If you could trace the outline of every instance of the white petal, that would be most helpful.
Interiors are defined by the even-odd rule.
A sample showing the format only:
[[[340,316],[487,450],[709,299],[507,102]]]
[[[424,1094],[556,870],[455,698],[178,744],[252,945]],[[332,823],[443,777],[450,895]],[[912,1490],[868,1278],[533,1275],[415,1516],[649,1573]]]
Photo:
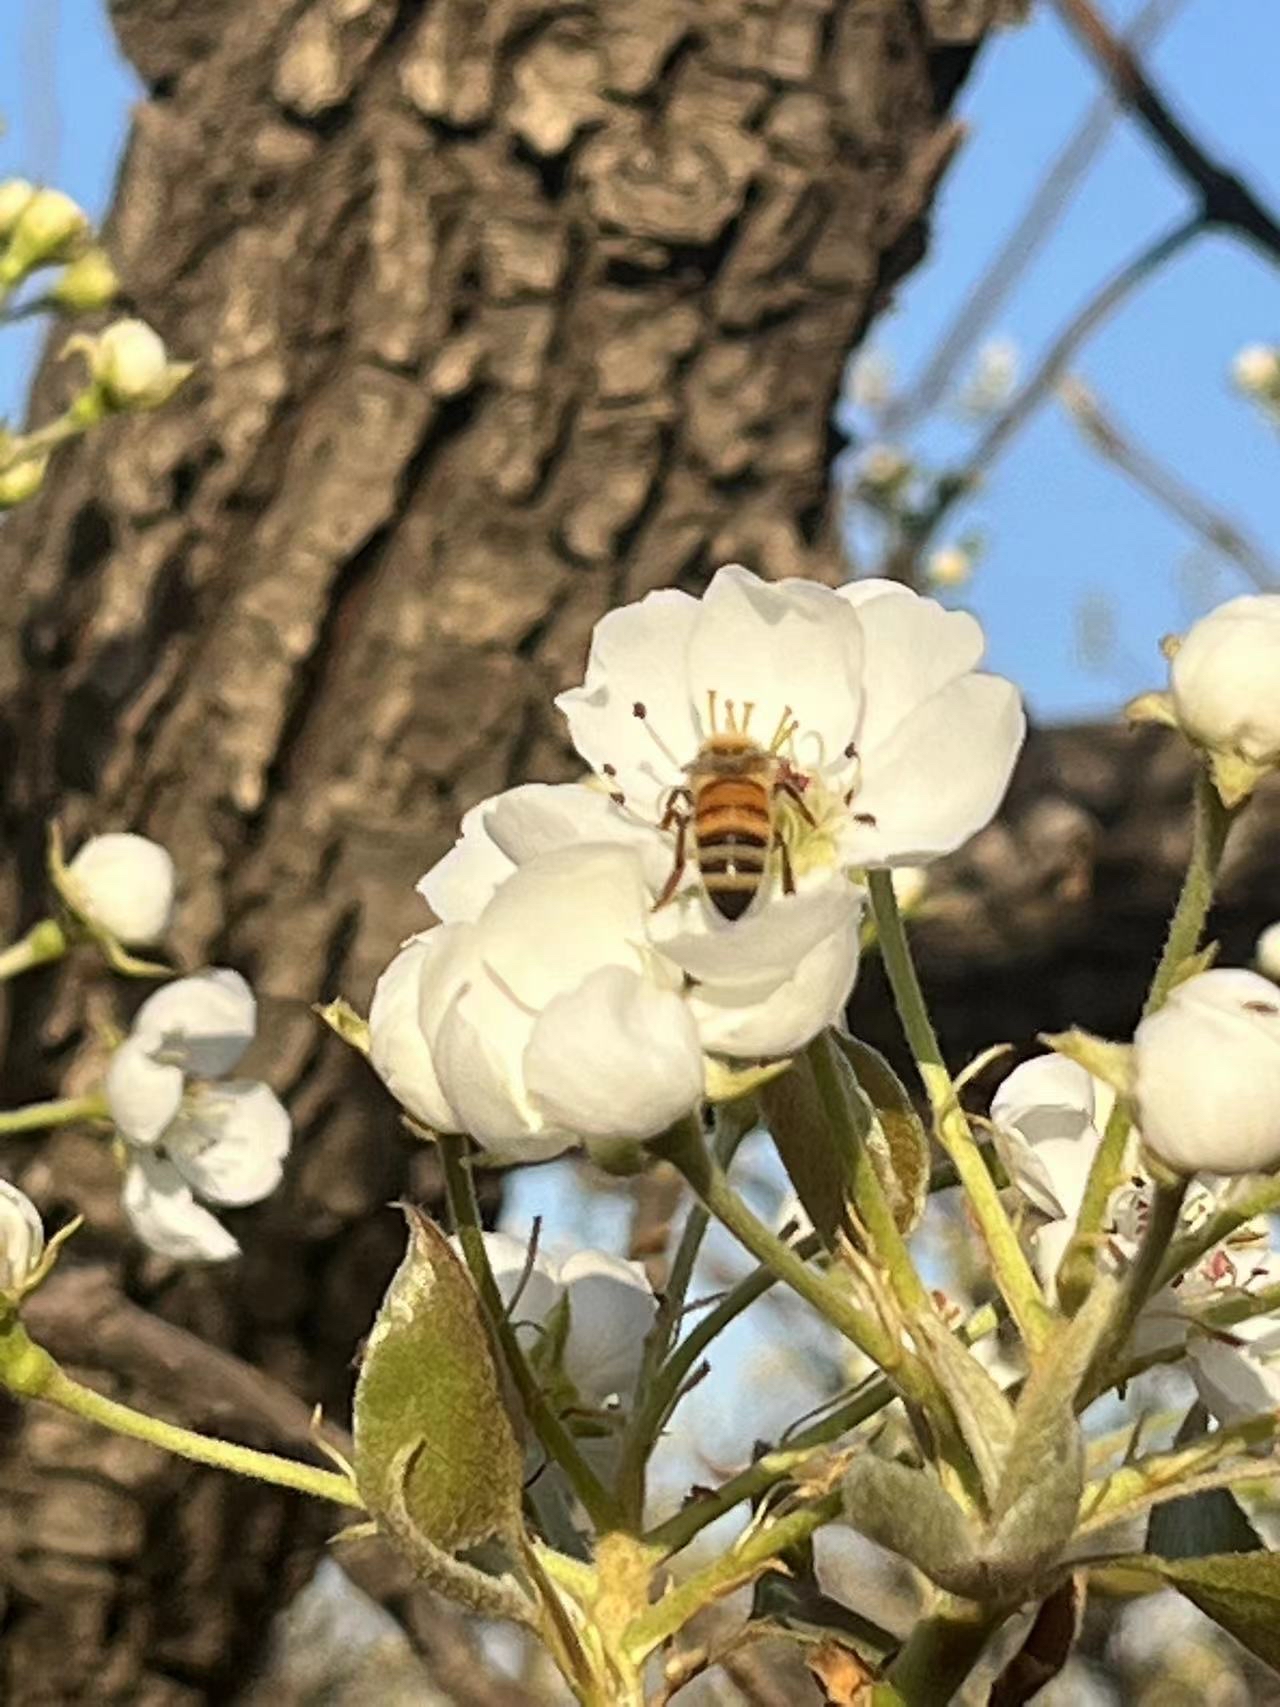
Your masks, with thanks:
[[[1054,1219],[1035,1229],[1030,1240],[1030,1251],[1033,1267],[1051,1304],[1056,1301],[1056,1276],[1058,1268],[1074,1235],[1075,1227],[1074,1219]]]
[[[640,1139],[656,1135],[699,1104],[703,1086],[703,1060],[696,1027],[683,999],[672,991],[656,988],[632,970],[611,965],[592,972],[577,989],[552,999],[536,1022],[524,1059],[525,1082],[531,1099],[542,1109],[551,1124],[585,1138],[630,1137]]]
[[[673,864],[673,840],[617,804],[601,787],[578,784],[531,784],[511,790],[489,802],[485,819],[490,837],[517,867],[542,854],[587,843],[614,843],[635,850],[650,890],[661,890]]]
[[[159,1049],[166,1060],[181,1067],[190,1076],[213,1078],[232,1071],[252,1041],[256,1027],[256,1004],[251,988],[240,974],[227,968],[216,968],[168,983],[148,998],[139,1010],[134,1023],[135,1032],[164,1039]]]
[[[156,1143],[178,1111],[183,1094],[184,1076],[180,1066],[157,1063],[152,1054],[162,1046],[161,1036],[136,1031],[113,1052],[105,1075],[104,1090],[110,1116],[120,1133],[133,1143],[150,1146]]]
[[[1201,1400],[1220,1423],[1227,1425],[1280,1407],[1280,1366],[1210,1336],[1194,1335],[1188,1345],[1188,1362]]]
[[[556,1268],[546,1253],[539,1247],[530,1263],[528,1243],[504,1233],[486,1231],[484,1235],[485,1249],[496,1286],[511,1319],[517,1325],[542,1325],[559,1302],[562,1291]],[[459,1249],[456,1238],[450,1242]]]
[[[475,921],[497,888],[514,870],[514,863],[493,841],[487,825],[488,814],[500,795],[481,802],[462,817],[460,836],[453,848],[420,879],[416,886],[438,919],[446,923]]]
[[[864,757],[876,751],[917,707],[954,680],[974,669],[983,655],[985,640],[980,624],[968,613],[949,610],[936,601],[907,591],[907,597],[877,596],[866,591],[877,583],[852,583],[837,592],[847,601],[853,589],[863,589],[855,604],[863,636],[863,712],[857,740]]]
[[[269,1087],[261,1082],[225,1081],[193,1088],[164,1137],[165,1153],[200,1197],[222,1206],[240,1206],[262,1200],[278,1186],[291,1139],[291,1123],[287,1111]]]
[[[640,1368],[645,1337],[652,1327],[658,1304],[641,1265],[595,1250],[577,1252],[561,1266],[560,1281],[568,1296],[570,1318],[563,1359],[564,1370],[586,1404],[599,1405],[615,1394],[626,1400],[632,1393]]]
[[[1094,1122],[1095,1092],[1093,1077],[1080,1065],[1054,1053],[1025,1062],[1004,1080],[992,1101],[991,1118],[997,1129],[997,1145],[1007,1173],[1032,1204],[1051,1217],[1076,1217],[1101,1136]]]
[[[688,645],[699,603],[679,590],[660,590],[636,603],[608,613],[595,626],[584,687],[561,694],[555,702],[566,718],[573,744],[594,771],[615,781],[632,809],[649,819],[660,814],[662,795],[683,780],[681,768],[694,757],[700,740],[690,699],[687,666]]]
[[[650,916],[650,935],[663,954],[698,981],[719,986],[731,985],[761,993],[792,977],[804,957],[823,940],[861,920],[864,892],[841,875],[819,875],[787,896],[771,885],[763,900],[734,922],[719,917],[698,892]]]
[[[858,970],[860,934],[856,921],[828,935],[800,961],[793,975],[762,995],[752,996],[736,986],[698,985],[690,993],[688,1002],[705,1051],[744,1058],[782,1057],[796,1052],[828,1025],[838,1022],[844,1013]]]
[[[145,1152],[138,1155],[126,1172],[122,1195],[122,1206],[137,1236],[154,1252],[179,1260],[198,1261],[224,1261],[238,1254],[239,1245],[218,1219],[196,1203],[191,1192],[171,1163],[159,1156]]]
[[[422,986],[432,964],[447,939],[442,927],[416,937],[398,953],[378,980],[369,1012],[370,1062],[393,1096],[411,1116],[434,1131],[456,1131],[456,1117],[445,1101],[422,1024]]]
[[[573,1141],[567,1133],[549,1129],[527,1100],[520,1071],[523,1053],[498,1047],[490,1025],[482,1030],[468,1020],[461,995],[450,1007],[439,1030],[435,1054],[437,1069],[449,1105],[456,1111],[460,1127],[495,1156],[513,1162],[544,1160],[559,1154]]]
[[[1226,602],[1197,622],[1183,639],[1171,662],[1170,681],[1178,716],[1189,732],[1207,745],[1236,750],[1249,760],[1265,764],[1280,762],[1280,594],[1246,595]]]
[[[862,708],[860,681],[863,657],[861,628],[849,605],[830,589],[804,580],[767,583],[739,565],[719,569],[705,593],[689,645],[689,684],[703,733],[711,733],[708,694],[715,691],[719,701],[719,728],[726,727],[724,705],[730,699],[739,707],[755,704],[749,732],[766,745],[788,707],[800,725],[795,748],[798,765],[809,770],[835,761],[856,736]]]
[[[1025,734],[1025,719],[1017,690],[1004,678],[976,673],[953,681],[912,712],[880,747],[861,753],[861,778],[842,845],[844,857],[853,865],[918,864],[955,850],[991,820],[1003,797]]]
[[[169,928],[175,899],[176,875],[173,861],[166,849],[145,837],[130,833],[110,833],[90,838],[68,863],[68,873],[89,917],[126,946],[144,946],[158,941]]]
[[[45,1242],[41,1216],[24,1192],[7,1180],[0,1180],[0,1292],[15,1290],[28,1278],[43,1254]]]

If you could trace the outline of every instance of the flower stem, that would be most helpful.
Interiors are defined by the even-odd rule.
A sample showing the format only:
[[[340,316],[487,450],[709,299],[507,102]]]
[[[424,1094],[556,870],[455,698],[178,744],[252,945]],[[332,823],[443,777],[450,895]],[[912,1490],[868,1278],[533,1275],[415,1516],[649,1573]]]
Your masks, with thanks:
[[[548,1402],[519,1345],[491,1271],[473,1181],[465,1157],[467,1139],[441,1134],[436,1143],[442,1159],[449,1212],[465,1259],[530,1422],[548,1456],[561,1466],[596,1529],[602,1532],[619,1526],[617,1505],[581,1453],[573,1437]]]
[[[1006,1614],[959,1600],[945,1604],[917,1625],[891,1667],[887,1677],[904,1707],[935,1707],[952,1700],[969,1675],[993,1633],[1004,1620]]]
[[[45,1350],[33,1342],[15,1319],[0,1334],[0,1382],[18,1397],[41,1400],[117,1433],[146,1442],[176,1456],[359,1509],[365,1509],[354,1484],[347,1476],[198,1433],[161,1420],[110,1399],[67,1376]]]
[[[624,1636],[624,1648],[629,1660],[638,1665],[664,1641],[679,1631],[697,1612],[758,1576],[784,1551],[811,1536],[816,1530],[840,1514],[840,1495],[838,1491],[752,1530],[743,1542],[673,1589],[629,1626]]]
[[[1047,1342],[1050,1319],[1038,1284],[956,1094],[924,1001],[888,870],[873,870],[868,874],[872,905],[885,965],[903,1029],[930,1102],[937,1137],[951,1159],[989,1253],[994,1277],[1032,1357],[1038,1355]]]
[[[99,1092],[81,1097],[62,1099],[28,1105],[7,1111],[0,1111],[0,1135],[45,1129],[83,1121],[110,1119],[105,1097]]]
[[[1182,966],[1197,951],[1211,903],[1224,847],[1235,813],[1223,805],[1206,764],[1199,765],[1195,778],[1192,852],[1161,956],[1144,1003],[1142,1018],[1161,1008],[1175,984]],[[1124,1165],[1131,1123],[1130,1112],[1123,1099],[1116,1100],[1087,1181],[1074,1236],[1064,1256],[1058,1274],[1058,1294],[1067,1307],[1076,1310],[1091,1288],[1102,1243],[1101,1235],[1111,1197],[1124,1180]]]
[[[53,918],[46,918],[39,921],[18,941],[0,951],[0,983],[30,969],[57,959],[64,955],[69,945],[67,936],[61,924]]]

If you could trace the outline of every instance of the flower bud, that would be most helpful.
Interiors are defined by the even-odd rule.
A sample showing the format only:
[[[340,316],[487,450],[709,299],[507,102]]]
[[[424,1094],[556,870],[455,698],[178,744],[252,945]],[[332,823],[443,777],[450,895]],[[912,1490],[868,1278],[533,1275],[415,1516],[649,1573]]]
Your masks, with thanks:
[[[1178,984],[1163,1007],[1140,1024],[1134,1039],[1134,1081],[1138,1123],[1148,1149],[1169,1167],[1182,1174],[1206,1172],[1228,1175],[1270,1170],[1280,1166],[1280,995],[1273,984],[1252,971],[1214,968]]]
[[[0,240],[7,239],[21,214],[36,193],[34,185],[23,179],[15,178],[0,182]]]
[[[21,1293],[39,1263],[44,1250],[44,1231],[38,1211],[24,1193],[8,1181],[0,1180],[0,1293],[11,1296]]]
[[[39,267],[73,259],[86,240],[90,225],[87,215],[70,197],[55,189],[37,189],[22,206],[8,233],[8,246],[0,262],[0,281],[12,284]]]
[[[959,545],[940,548],[929,555],[926,565],[926,577],[932,586],[950,588],[964,585],[971,579],[973,570],[973,554]]]
[[[33,497],[42,488],[49,461],[48,455],[25,457],[0,473],[0,511],[14,508]]]
[[[89,838],[66,867],[67,902],[92,925],[104,930],[125,945],[140,946],[158,941],[168,928],[173,911],[176,878],[173,862],[166,849],[147,838],[133,833],[111,833]]]
[[[1232,375],[1239,389],[1247,395],[1264,397],[1280,391],[1280,349],[1255,343],[1240,350],[1232,362]]]
[[[73,313],[87,313],[108,307],[119,295],[120,281],[105,250],[96,245],[89,248],[66,268],[48,293],[51,301]]]
[[[134,318],[116,321],[98,337],[70,340],[70,347],[83,349],[89,360],[92,375],[108,406],[117,410],[150,410],[166,402],[192,371],[192,364],[171,362],[162,339],[147,324]]]
[[[1246,797],[1263,773],[1280,764],[1280,594],[1247,595],[1228,601],[1195,624],[1173,651],[1169,678],[1176,720],[1190,738],[1209,751],[1224,800],[1229,806]]]
[[[1255,950],[1255,962],[1258,970],[1268,978],[1280,982],[1280,919],[1262,931],[1258,939]]]

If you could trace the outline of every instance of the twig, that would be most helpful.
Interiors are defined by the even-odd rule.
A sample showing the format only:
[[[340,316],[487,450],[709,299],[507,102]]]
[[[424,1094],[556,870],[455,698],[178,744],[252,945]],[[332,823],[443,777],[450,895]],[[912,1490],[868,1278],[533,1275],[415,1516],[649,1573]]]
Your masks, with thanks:
[[[1139,117],[1170,163],[1195,193],[1201,222],[1233,231],[1253,242],[1272,259],[1280,264],[1280,224],[1247,183],[1210,156],[1173,113],[1167,101],[1151,81],[1131,47],[1116,37],[1090,0],[1055,0],[1056,10],[1105,75],[1118,99]]]
[[[1150,453],[1138,446],[1113,417],[1104,412],[1093,392],[1075,376],[1066,376],[1059,387],[1059,396],[1067,411],[1090,445],[1160,504],[1164,505],[1214,548],[1232,559],[1262,591],[1273,591],[1280,587],[1280,578],[1263,553],[1238,526],[1185,485],[1181,478],[1158,462]]]
[[[1081,123],[1051,165],[1018,222],[952,320],[915,385],[886,408],[880,430],[884,434],[899,434],[940,401],[969,349],[991,323],[1015,285],[1060,222],[1065,205],[1101,148],[1117,115],[1114,96],[1109,92],[1097,96]],[[1152,45],[1186,0],[1148,0],[1125,37],[1134,50]]]

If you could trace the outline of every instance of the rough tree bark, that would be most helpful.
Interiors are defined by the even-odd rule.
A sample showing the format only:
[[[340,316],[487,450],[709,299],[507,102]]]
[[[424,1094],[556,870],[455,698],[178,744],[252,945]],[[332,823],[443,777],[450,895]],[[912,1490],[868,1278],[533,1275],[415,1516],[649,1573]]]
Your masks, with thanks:
[[[998,0],[175,0],[113,0],[115,25],[149,92],[138,111],[108,238],[137,308],[199,372],[160,416],[115,425],[60,463],[42,499],[6,526],[0,637],[0,783],[8,863],[0,916],[25,921],[39,905],[41,823],[58,811],[71,838],[112,823],[149,830],[174,848],[187,886],[174,945],[185,963],[230,959],[264,990],[272,1077],[289,1093],[300,1137],[285,1194],[237,1221],[246,1259],[227,1273],[176,1274],[121,1238],[109,1156],[77,1134],[6,1156],[43,1202],[88,1208],[80,1257],[108,1267],[122,1291],[341,1409],[351,1355],[400,1240],[389,1197],[432,1188],[428,1158],[411,1156],[386,1109],[303,1005],[340,989],[361,1001],[398,939],[422,921],[410,887],[474,799],[512,780],[567,771],[548,696],[580,670],[589,626],[611,604],[739,557],[775,575],[839,572],[832,410],[847,353],[922,249],[930,195],[959,135],[946,112]],[[0,1479],[5,1695],[14,1701],[172,1704],[224,1699],[253,1663],[266,1621],[312,1558],[324,1517],[49,1420],[12,1418]],[[99,988],[78,969],[25,984],[11,1015],[5,1098],[35,1096],[91,1070],[83,1001],[101,1013]],[[96,1374],[156,1405],[173,1397],[103,1356]],[[39,401],[59,402],[67,380],[47,369]]]

